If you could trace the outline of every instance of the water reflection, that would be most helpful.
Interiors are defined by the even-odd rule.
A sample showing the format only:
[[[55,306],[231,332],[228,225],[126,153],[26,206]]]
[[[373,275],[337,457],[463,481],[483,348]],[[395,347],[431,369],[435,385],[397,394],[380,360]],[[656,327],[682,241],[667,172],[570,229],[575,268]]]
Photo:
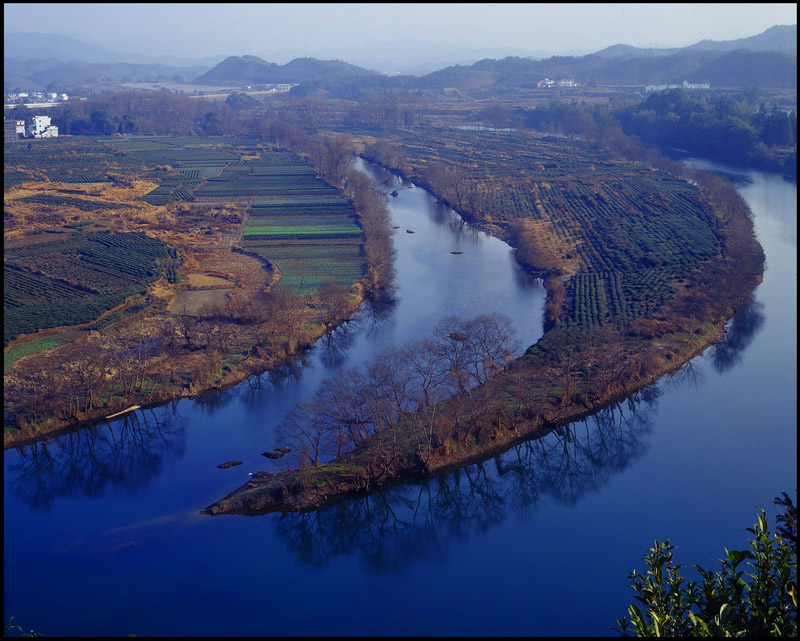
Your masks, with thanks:
[[[360,330],[357,322],[344,322],[338,327],[326,333],[319,342],[319,354],[321,363],[328,369],[337,369],[343,366],[347,359],[348,352],[354,344]]]
[[[606,408],[584,421],[556,429],[546,435],[520,444],[492,460],[471,465],[444,476],[419,484],[399,485],[384,491],[341,502],[313,512],[283,515],[277,523],[277,533],[287,550],[301,562],[311,565],[324,565],[337,555],[358,553],[367,567],[374,572],[392,572],[407,567],[409,562],[443,556],[454,538],[464,538],[495,526],[512,514],[528,516],[545,500],[573,506],[586,494],[598,490],[647,451],[644,438],[652,429],[652,418],[661,392],[656,386],[641,391],[620,404]]]
[[[747,304],[735,312],[730,323],[726,326],[724,339],[713,347],[711,354],[711,364],[718,373],[725,373],[741,363],[745,352],[765,322],[764,306],[751,294]]]
[[[276,387],[292,385],[300,381],[304,369],[308,366],[309,360],[309,355],[307,350],[298,353],[291,359],[272,369],[268,370],[265,374],[267,379],[272,386]]]
[[[386,330],[392,329],[395,325],[397,320],[395,313],[399,304],[399,300],[393,288],[390,290],[384,290],[378,295],[371,296],[366,298],[362,306],[360,315],[358,320],[361,330],[365,332],[367,336],[374,336]]]
[[[162,412],[158,414],[149,410],[131,413],[115,423],[68,433],[51,441],[18,448],[19,461],[7,468],[8,487],[11,493],[35,511],[47,511],[58,498],[78,495],[98,497],[109,487],[124,489],[133,493],[157,477],[165,465],[182,457],[185,451],[185,420],[181,418],[173,404],[173,413]]]
[[[236,396],[237,392],[232,388],[225,390],[210,390],[198,395],[194,399],[194,405],[204,414],[209,417],[213,417],[218,411],[230,403]]]

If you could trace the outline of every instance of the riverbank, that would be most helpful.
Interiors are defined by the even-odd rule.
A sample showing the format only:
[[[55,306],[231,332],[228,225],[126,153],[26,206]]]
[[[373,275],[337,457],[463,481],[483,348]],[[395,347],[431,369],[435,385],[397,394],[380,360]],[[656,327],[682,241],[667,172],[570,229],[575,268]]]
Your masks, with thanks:
[[[157,391],[146,394],[133,393],[103,405],[78,412],[76,416],[67,418],[51,417],[33,426],[25,426],[16,430],[5,429],[4,434],[4,449],[29,445],[45,438],[50,438],[105,422],[108,416],[133,405],[148,409],[184,398],[194,398],[213,391],[222,391],[235,386],[251,376],[256,376],[290,362],[305,350],[309,349],[325,334],[350,319],[365,300],[364,289],[359,284],[351,295],[349,306],[340,312],[336,318],[315,324],[299,335],[294,343],[267,352],[254,344],[234,367],[226,366],[207,379],[197,378],[189,382],[170,387],[163,387]]]
[[[661,357],[656,367],[626,381],[640,365],[634,353],[628,355],[632,360],[629,369],[618,380],[626,383],[605,388],[606,393],[587,402],[585,389],[582,400],[573,399],[558,408],[523,406],[516,397],[516,411],[512,410],[507,395],[509,386],[515,385],[514,379],[520,372],[519,365],[499,375],[484,386],[484,395],[505,401],[482,413],[480,426],[462,426],[456,430],[437,431],[432,440],[424,428],[404,426],[390,436],[396,446],[399,433],[401,444],[387,456],[386,447],[390,439],[383,434],[369,440],[355,451],[317,469],[310,468],[279,473],[256,472],[248,483],[201,511],[208,515],[236,514],[252,516],[274,512],[303,512],[403,481],[416,481],[442,475],[465,465],[479,462],[498,455],[520,442],[545,435],[560,426],[579,420],[621,400],[633,393],[654,383],[663,376],[680,369],[683,364],[723,337],[726,319],[708,324],[703,332],[670,337],[669,358]],[[419,444],[427,440],[437,444],[426,452],[420,449]],[[674,347],[676,341],[683,342],[681,347]],[[555,409],[559,417],[551,418]]]
[[[723,223],[721,233],[725,259],[695,276],[705,284],[699,293],[692,286],[669,302],[660,320],[579,336],[554,324],[542,339],[522,359],[477,390],[442,403],[422,417],[413,416],[387,433],[375,435],[335,461],[312,468],[274,474],[259,472],[246,484],[203,510],[207,515],[305,511],[336,500],[409,478],[426,478],[498,454],[514,444],[586,416],[650,384],[682,367],[686,362],[723,337],[725,324],[762,280],[764,253],[755,239],[749,213],[743,202],[731,197],[732,187],[703,179],[704,194],[711,199]],[[569,356],[553,358],[541,355],[565,348]],[[572,360],[572,352],[582,352],[584,366]],[[473,404],[473,394],[479,396],[478,405]],[[444,418],[435,424],[433,414]],[[392,170],[407,180],[411,177]]]

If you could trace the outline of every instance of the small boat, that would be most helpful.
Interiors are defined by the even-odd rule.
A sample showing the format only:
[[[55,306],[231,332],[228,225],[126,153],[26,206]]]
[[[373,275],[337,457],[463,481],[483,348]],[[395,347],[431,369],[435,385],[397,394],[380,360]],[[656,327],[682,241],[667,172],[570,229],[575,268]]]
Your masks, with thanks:
[[[106,416],[106,419],[109,419],[114,418],[126,413],[140,408],[140,406],[139,405],[135,405],[116,413]]]

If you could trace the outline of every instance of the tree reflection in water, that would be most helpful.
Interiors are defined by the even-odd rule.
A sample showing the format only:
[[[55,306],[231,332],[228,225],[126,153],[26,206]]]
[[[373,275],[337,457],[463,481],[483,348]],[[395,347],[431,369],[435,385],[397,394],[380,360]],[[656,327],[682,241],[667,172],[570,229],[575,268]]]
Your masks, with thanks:
[[[348,352],[352,347],[358,334],[360,329],[358,321],[346,321],[334,329],[326,333],[319,342],[320,360],[324,367],[328,369],[338,369],[346,362]]]
[[[172,403],[173,412],[168,415],[163,411],[161,417],[151,410],[134,411],[114,423],[83,429],[60,436],[48,443],[42,442],[18,448],[20,461],[6,468],[9,478],[8,487],[12,493],[35,511],[47,511],[58,498],[78,495],[99,496],[109,487],[120,488],[133,492],[153,480],[163,469],[164,464],[179,459],[185,452],[185,423]]]
[[[287,549],[302,562],[321,566],[337,555],[358,552],[367,566],[375,572],[392,572],[407,566],[409,562],[444,554],[447,546],[444,542],[487,530],[503,521],[511,514],[529,515],[546,499],[562,504],[574,505],[588,492],[599,490],[614,475],[624,470],[647,450],[643,439],[652,429],[652,417],[660,392],[658,388],[652,387],[641,391],[620,404],[606,408],[584,421],[558,428],[543,436],[519,444],[492,460],[474,464],[421,484],[404,484],[308,513],[282,515],[277,525],[277,532]]]
[[[691,359],[683,364],[680,368],[664,377],[661,384],[666,388],[688,388],[695,389],[699,388],[704,379],[704,371],[695,359]]]
[[[225,390],[210,390],[198,395],[194,399],[194,406],[203,411],[209,417],[213,417],[219,409],[223,408],[235,398],[237,393],[233,387]]]
[[[275,387],[285,384],[292,385],[296,383],[301,379],[303,370],[308,364],[308,356],[307,351],[302,351],[289,360],[274,368],[267,371],[266,374],[268,381]]]
[[[711,364],[718,373],[724,373],[732,369],[740,363],[747,348],[752,342],[766,320],[763,312],[764,306],[751,294],[747,304],[736,311],[730,323],[726,328],[724,340],[714,346],[711,356]]]
[[[396,293],[394,284],[390,283],[385,289],[365,299],[356,321],[360,331],[364,331],[367,336],[373,336],[395,325],[397,320],[394,313],[399,303]]]

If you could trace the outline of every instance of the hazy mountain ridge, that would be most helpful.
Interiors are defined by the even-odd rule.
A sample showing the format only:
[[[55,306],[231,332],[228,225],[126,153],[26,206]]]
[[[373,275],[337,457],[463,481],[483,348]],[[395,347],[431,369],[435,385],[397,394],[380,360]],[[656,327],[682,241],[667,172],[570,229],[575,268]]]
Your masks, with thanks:
[[[25,60],[55,59],[62,62],[77,61],[101,64],[120,63],[162,65],[183,67],[200,66],[210,68],[222,60],[225,56],[214,56],[193,58],[174,56],[152,56],[114,51],[102,46],[59,34],[19,33],[4,33],[4,57]]]
[[[231,82],[241,83],[243,82],[265,84],[284,83],[299,83],[334,77],[338,78],[351,76],[372,75],[379,75],[379,73],[336,60],[319,60],[311,57],[297,58],[283,65],[272,63],[255,56],[230,56],[209,71],[193,81],[198,84],[209,84]]]
[[[796,58],[785,53],[769,52],[734,51],[729,53],[699,50],[681,52],[667,56],[646,56],[627,59],[606,58],[596,55],[577,57],[555,56],[545,60],[532,60],[516,57],[499,60],[486,59],[469,66],[452,66],[409,81],[407,77],[397,79],[396,88],[421,88],[434,90],[450,87],[466,90],[494,85],[496,90],[535,87],[537,82],[545,78],[574,80],[581,84],[623,84],[636,85],[681,83],[684,79],[691,82],[710,82],[712,86],[733,86],[796,87]],[[363,90],[374,87],[361,86]]]
[[[206,66],[179,67],[160,64],[109,63],[91,63],[74,60],[66,62],[54,59],[38,60],[20,60],[12,58],[4,58],[4,84],[11,88],[20,87],[37,90],[44,89],[51,85],[61,87],[105,81],[113,82],[164,79],[174,79],[179,75],[183,81],[189,81],[208,70]]]
[[[612,57],[623,57],[666,56],[689,51],[705,51],[728,52],[739,50],[758,51],[769,51],[787,53],[796,53],[797,29],[796,25],[776,25],[759,34],[743,38],[725,41],[703,40],[687,47],[664,48],[641,48],[623,44],[616,44],[597,51],[596,55],[607,58]]]

